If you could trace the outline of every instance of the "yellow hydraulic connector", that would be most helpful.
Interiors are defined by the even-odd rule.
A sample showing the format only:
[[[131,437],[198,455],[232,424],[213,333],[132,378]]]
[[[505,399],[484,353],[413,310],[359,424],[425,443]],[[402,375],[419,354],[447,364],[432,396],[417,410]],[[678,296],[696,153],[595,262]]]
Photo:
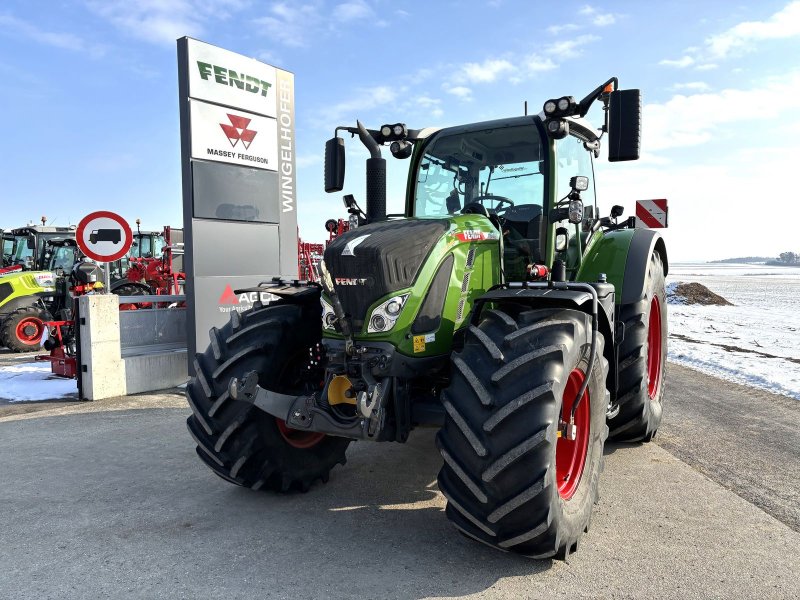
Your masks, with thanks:
[[[338,375],[330,381],[328,388],[328,401],[330,405],[349,404],[356,405],[355,393],[348,394],[352,389],[352,384],[346,376]]]

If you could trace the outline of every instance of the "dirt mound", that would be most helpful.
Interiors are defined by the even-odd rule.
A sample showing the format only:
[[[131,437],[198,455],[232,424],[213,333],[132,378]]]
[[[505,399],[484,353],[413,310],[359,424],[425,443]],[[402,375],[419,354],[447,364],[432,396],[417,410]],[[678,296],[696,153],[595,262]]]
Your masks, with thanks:
[[[733,304],[721,296],[713,292],[703,285],[695,282],[686,283],[682,282],[669,284],[667,291],[668,303],[689,305],[696,304],[705,305],[728,306],[733,306]]]

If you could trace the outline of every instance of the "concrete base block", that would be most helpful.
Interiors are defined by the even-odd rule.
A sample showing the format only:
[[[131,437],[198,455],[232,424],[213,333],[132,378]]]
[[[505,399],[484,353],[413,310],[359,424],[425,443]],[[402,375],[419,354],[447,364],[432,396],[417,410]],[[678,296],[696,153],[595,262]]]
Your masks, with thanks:
[[[187,355],[186,350],[180,350],[123,357],[125,373],[126,394],[131,394],[171,388],[187,382],[188,378]]]
[[[121,359],[120,342],[118,296],[110,294],[80,296],[79,298],[81,321],[80,327],[81,347],[81,363],[78,367],[82,371],[80,392],[83,398],[89,400],[98,400],[118,396],[125,394],[125,366]]]

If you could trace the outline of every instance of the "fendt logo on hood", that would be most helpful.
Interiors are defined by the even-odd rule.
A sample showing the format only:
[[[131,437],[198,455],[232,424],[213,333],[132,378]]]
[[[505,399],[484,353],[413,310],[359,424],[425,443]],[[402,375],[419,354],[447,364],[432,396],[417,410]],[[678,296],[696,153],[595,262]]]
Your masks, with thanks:
[[[259,300],[265,304],[277,299],[278,298],[274,295],[264,291],[259,292],[255,291],[243,292],[239,294],[235,293],[230,284],[227,284],[218,301],[219,307],[219,311],[223,313],[228,313],[232,311],[242,312],[251,308],[253,303]]]
[[[249,149],[250,145],[258,132],[247,128],[252,119],[228,113],[227,114],[231,124],[220,123],[220,126],[234,149],[240,140],[245,149]]]

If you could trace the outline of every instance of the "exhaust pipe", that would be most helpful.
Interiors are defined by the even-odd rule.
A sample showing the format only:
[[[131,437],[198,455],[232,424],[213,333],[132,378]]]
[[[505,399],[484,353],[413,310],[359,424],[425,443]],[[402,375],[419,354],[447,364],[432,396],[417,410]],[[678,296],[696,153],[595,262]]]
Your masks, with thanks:
[[[367,201],[366,212],[367,223],[386,219],[386,160],[381,157],[380,146],[360,121],[356,121],[360,139],[370,152],[371,157],[366,162],[366,197]]]

